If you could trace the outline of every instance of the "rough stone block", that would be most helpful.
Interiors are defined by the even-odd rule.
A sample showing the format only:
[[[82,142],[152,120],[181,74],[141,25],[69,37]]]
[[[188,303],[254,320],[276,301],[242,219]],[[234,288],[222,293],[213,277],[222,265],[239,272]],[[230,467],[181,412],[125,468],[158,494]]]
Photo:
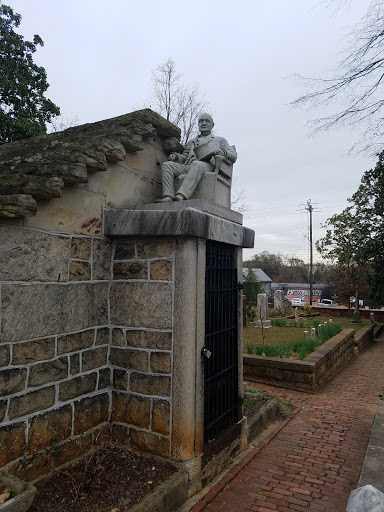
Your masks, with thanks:
[[[59,389],[59,399],[63,401],[70,400],[83,395],[91,393],[96,389],[97,373],[92,373],[92,374],[76,377],[68,381],[61,383]]]
[[[134,330],[126,330],[126,337],[128,346],[139,348],[143,348],[165,350],[170,350],[172,345],[172,332],[158,332],[154,331]]]
[[[134,426],[148,429],[150,425],[150,412],[151,402],[150,398],[141,397],[120,393],[113,393],[112,414],[112,420],[134,425]]]
[[[70,250],[70,242],[68,238],[11,226],[0,226],[0,281],[67,281],[68,277],[68,261]]]
[[[0,403],[0,422],[2,422],[4,420],[5,416],[5,414],[7,406],[7,401],[5,400],[1,400]]]
[[[108,361],[107,359],[108,355],[108,347],[101,347],[85,351],[82,354],[82,372],[87,372],[93,369],[99,368],[103,366],[107,365]]]
[[[115,257],[114,255],[115,260],[124,260],[133,259],[135,256],[135,246],[134,242],[130,241],[116,241],[115,244]]]
[[[92,238],[77,238],[73,237],[71,241],[71,258],[84,260],[89,261],[91,254],[91,248]]]
[[[0,368],[3,367],[8,366],[10,361],[10,349],[9,345],[2,345],[4,346],[0,346]]]
[[[131,350],[123,348],[111,347],[110,354],[110,363],[113,365],[129,369],[140,371],[148,371],[148,353],[144,351],[139,351]]]
[[[72,424],[72,408],[69,404],[65,406],[52,410],[40,415],[36,416],[29,420],[28,447],[28,452],[31,453],[38,451],[49,446],[53,441],[56,443],[64,440],[71,436]]]
[[[74,434],[76,435],[87,431],[103,423],[108,421],[109,413],[109,395],[105,392],[104,394],[93,396],[94,397],[85,398],[75,403],[74,422]]]
[[[13,368],[0,371],[0,396],[8,395],[22,391],[25,387],[27,370],[24,368]]]
[[[25,446],[25,438],[26,424],[23,422],[16,424],[0,427],[0,444],[1,448],[0,453],[0,467],[23,455],[24,450]]]
[[[111,372],[110,368],[104,368],[99,371],[99,375],[98,390],[106,389],[107,388],[111,386]]]
[[[16,343],[13,345],[12,358],[12,365],[25,365],[54,358],[55,352],[55,338],[49,338],[21,343]]]
[[[126,345],[125,343],[124,332],[123,330],[118,328],[114,328],[112,332],[112,345],[118,347],[125,347]]]
[[[170,378],[163,376],[143,375],[145,374],[132,373],[131,378],[130,387],[131,391],[145,395],[170,396]]]
[[[146,432],[142,431],[137,431],[131,428],[130,431],[130,444],[132,448],[140,451],[147,452],[164,457],[169,457],[169,449],[170,443],[169,438],[163,437]]]
[[[99,346],[100,345],[109,345],[110,341],[110,328],[107,327],[103,328],[97,329],[96,336],[96,340],[95,344]]]
[[[171,374],[171,357],[170,353],[154,352],[151,353],[150,362],[151,369],[153,373],[160,373]]]
[[[70,373],[71,375],[75,375],[79,373],[80,371],[80,354],[74,354],[70,356]]]
[[[137,254],[139,258],[149,258],[169,257],[173,255],[174,249],[174,242],[171,240],[153,240],[151,241],[147,241],[137,242],[136,246],[137,248]]]
[[[28,382],[28,386],[39,386],[64,379],[68,377],[68,357],[62,357],[54,360],[37,364],[31,367],[30,370]]]
[[[37,210],[37,205],[36,200],[32,198],[32,196],[25,194],[14,194],[10,195],[0,195],[0,216],[8,218],[18,218],[23,217],[29,215],[34,215]]]
[[[172,281],[172,270],[173,266],[172,261],[168,260],[159,260],[151,262],[150,267],[150,279],[153,280],[168,281]]]
[[[126,425],[113,424],[112,426],[111,437],[111,441],[118,444],[123,446],[129,444],[129,427],[125,426]]]
[[[106,280],[110,279],[111,275],[112,244],[109,241],[100,239],[93,239],[93,280]]]
[[[8,284],[2,285],[2,324],[1,341],[16,341],[52,335],[52,334],[78,331],[97,325],[108,323],[108,306],[107,301],[108,283],[80,283],[67,285],[61,284],[12,285]],[[23,311],[23,315],[19,315],[20,311]]]
[[[153,399],[152,424],[152,430],[161,434],[165,435],[169,435],[170,411],[170,402],[165,400]]]
[[[115,368],[113,371],[113,388],[120,390],[126,391],[128,389],[129,375],[127,371],[120,369]]]
[[[143,327],[161,329],[171,329],[172,325],[172,290],[169,284],[153,282],[114,282],[111,287],[110,297],[111,320],[112,324],[133,327]]]
[[[9,419],[11,420],[29,414],[50,408],[54,404],[55,398],[55,389],[53,385],[49,387],[30,392],[24,395],[12,398],[11,397],[9,408]]]
[[[143,279],[148,279],[148,266],[147,262],[118,262],[114,264],[113,271],[113,278],[116,280]]]
[[[58,467],[80,457],[91,451],[92,447],[92,434],[88,434],[78,438],[74,440],[70,440],[56,447],[53,454],[53,466]]]
[[[86,349],[93,346],[94,340],[94,329],[89,330],[81,332],[64,336],[58,338],[57,346],[58,354],[61,355],[66,353],[73,352]]]
[[[82,261],[71,261],[69,271],[69,281],[87,281],[91,280],[91,268],[90,263]]]

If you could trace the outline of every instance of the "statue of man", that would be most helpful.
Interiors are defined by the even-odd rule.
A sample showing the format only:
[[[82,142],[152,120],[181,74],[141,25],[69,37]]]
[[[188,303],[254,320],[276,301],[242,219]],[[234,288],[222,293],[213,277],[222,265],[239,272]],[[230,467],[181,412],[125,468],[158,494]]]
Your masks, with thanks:
[[[212,117],[206,113],[202,113],[198,119],[199,135],[187,143],[182,154],[176,153],[171,153],[169,157],[169,161],[162,164],[162,186],[163,198],[156,202],[169,202],[174,200],[179,201],[189,199],[192,195],[205,172],[213,172],[215,169],[215,156],[227,159],[230,163],[235,163],[237,156],[235,149],[222,137],[215,136],[211,134],[214,124]],[[185,175],[181,187],[175,192],[174,179],[181,175]],[[204,145],[202,154],[199,159],[194,150]],[[208,152],[204,151],[205,147],[211,149]]]

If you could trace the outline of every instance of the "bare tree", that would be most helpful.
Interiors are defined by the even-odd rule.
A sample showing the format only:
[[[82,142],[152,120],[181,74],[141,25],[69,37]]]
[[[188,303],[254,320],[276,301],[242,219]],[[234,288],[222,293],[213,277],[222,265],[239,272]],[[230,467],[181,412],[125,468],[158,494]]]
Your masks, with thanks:
[[[355,126],[363,133],[357,143],[353,144],[352,150],[367,151],[372,154],[382,150],[384,142],[384,92],[383,88],[384,74],[384,0],[372,0],[369,4],[366,14],[360,22],[350,34],[347,55],[338,66],[340,73],[333,77],[327,79],[305,78],[299,75],[295,75],[299,82],[308,84],[311,91],[292,102],[293,106],[312,108],[320,107],[331,104],[334,100],[339,99],[343,100],[342,107],[333,114],[316,119],[308,122],[312,134],[344,124]]]
[[[67,128],[71,128],[79,125],[79,120],[78,116],[76,116],[72,118],[67,118],[61,115],[60,115],[51,121],[51,122],[47,132],[52,133],[66,130]]]
[[[198,116],[207,108],[207,104],[200,92],[197,83],[187,86],[182,83],[182,75],[177,72],[175,63],[173,59],[169,58],[152,72],[153,92],[153,101],[150,102],[153,109],[168,120],[180,127],[181,131],[181,141],[184,145],[195,133],[195,128]]]

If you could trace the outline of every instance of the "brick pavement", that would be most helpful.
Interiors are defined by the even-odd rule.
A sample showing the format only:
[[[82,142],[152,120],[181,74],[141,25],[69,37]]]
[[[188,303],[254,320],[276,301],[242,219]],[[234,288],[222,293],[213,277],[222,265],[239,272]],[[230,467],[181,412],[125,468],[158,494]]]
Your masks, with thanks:
[[[377,342],[352,362],[317,394],[310,394],[254,383],[254,387],[265,390],[290,402],[300,408],[294,417],[284,425],[277,428],[273,435],[256,448],[237,466],[218,483],[205,498],[192,508],[192,512],[221,512],[225,511],[244,512],[284,512],[293,511],[344,512],[350,493],[357,485],[380,395],[384,392],[384,336]]]

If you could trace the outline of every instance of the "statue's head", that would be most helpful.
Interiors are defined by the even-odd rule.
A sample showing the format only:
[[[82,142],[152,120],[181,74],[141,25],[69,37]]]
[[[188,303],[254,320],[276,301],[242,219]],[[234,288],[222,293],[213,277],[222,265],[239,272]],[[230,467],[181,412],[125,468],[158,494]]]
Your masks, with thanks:
[[[214,125],[213,119],[211,115],[207,113],[201,113],[198,119],[198,126],[201,134],[204,135],[209,135],[213,129]]]

